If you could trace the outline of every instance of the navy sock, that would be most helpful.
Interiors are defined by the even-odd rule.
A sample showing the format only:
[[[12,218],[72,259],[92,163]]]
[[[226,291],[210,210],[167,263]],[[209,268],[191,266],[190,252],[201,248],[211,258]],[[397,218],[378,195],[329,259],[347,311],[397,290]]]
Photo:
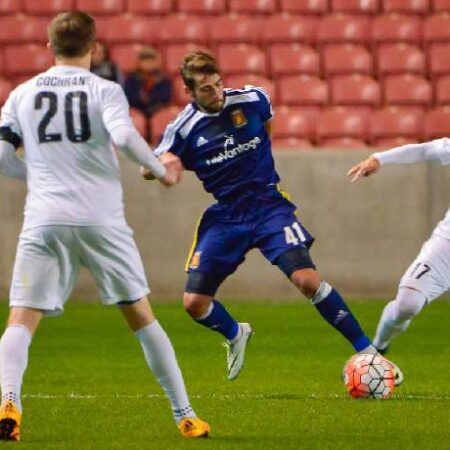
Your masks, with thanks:
[[[223,335],[226,339],[230,340],[234,338],[237,334],[239,330],[239,325],[237,321],[232,317],[221,303],[217,300],[213,300],[212,307],[207,316],[200,319],[195,319],[198,323],[214,331],[218,332]]]
[[[353,345],[354,349],[358,352],[371,345],[370,339],[366,336],[357,320],[352,313],[339,293],[333,288],[323,281],[318,291],[312,300],[312,302],[324,319],[337,330]]]

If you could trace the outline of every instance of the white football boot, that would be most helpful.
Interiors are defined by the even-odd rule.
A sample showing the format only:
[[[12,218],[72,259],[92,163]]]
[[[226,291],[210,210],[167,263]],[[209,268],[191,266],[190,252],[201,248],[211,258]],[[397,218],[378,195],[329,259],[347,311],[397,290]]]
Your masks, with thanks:
[[[243,367],[244,363],[245,351],[248,344],[253,333],[252,326],[248,323],[238,323],[242,333],[240,338],[236,342],[232,343],[228,342],[225,344],[227,348],[227,358],[228,380],[232,380],[236,379]]]

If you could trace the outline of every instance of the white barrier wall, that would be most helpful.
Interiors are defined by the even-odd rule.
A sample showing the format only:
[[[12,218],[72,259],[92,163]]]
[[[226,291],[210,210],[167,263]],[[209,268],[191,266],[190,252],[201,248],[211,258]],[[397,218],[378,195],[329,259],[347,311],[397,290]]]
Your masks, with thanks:
[[[450,179],[447,169],[433,164],[422,164],[411,166],[388,166],[374,177],[355,184],[349,183],[345,175],[350,166],[370,153],[366,151],[282,151],[276,152],[277,167],[282,179],[282,187],[291,193],[292,199],[298,206],[300,219],[316,238],[312,251],[313,258],[323,276],[348,296],[373,298],[392,296],[395,292],[398,280],[450,203]],[[191,243],[197,221],[202,212],[212,201],[211,197],[203,192],[197,179],[188,172],[179,186],[167,189],[155,182],[145,182],[138,176],[135,164],[122,160],[126,210],[148,272],[154,298],[179,299],[185,283],[184,265]],[[298,294],[276,267],[272,267],[257,251],[252,251],[241,268],[224,283],[219,297],[238,299],[267,299],[278,300],[298,297]],[[0,177],[0,221],[1,227],[0,294],[2,298],[7,296],[18,234],[20,230],[25,189],[19,182]],[[97,298],[95,286],[88,274],[82,273],[74,297]]]

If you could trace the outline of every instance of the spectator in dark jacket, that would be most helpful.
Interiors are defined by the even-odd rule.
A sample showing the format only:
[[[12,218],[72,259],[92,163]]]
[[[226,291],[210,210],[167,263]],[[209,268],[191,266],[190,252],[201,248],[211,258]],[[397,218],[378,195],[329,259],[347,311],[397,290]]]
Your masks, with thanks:
[[[138,61],[136,69],[126,78],[124,88],[127,98],[131,107],[138,109],[143,112],[146,116],[150,116],[162,107],[170,104],[172,97],[172,85],[171,81],[164,73],[162,69],[161,57],[157,50],[150,47],[145,47],[138,53]]]
[[[121,85],[123,85],[123,75],[118,66],[111,60],[108,46],[103,42],[97,40],[95,51],[92,56],[91,71],[102,78],[116,82]]]

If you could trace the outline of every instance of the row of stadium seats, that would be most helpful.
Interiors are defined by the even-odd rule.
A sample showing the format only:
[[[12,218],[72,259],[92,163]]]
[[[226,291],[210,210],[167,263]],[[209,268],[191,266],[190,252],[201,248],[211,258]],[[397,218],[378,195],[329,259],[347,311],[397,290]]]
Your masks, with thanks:
[[[450,42],[450,13],[433,14],[423,17],[402,15],[391,13],[372,17],[341,14],[332,14],[321,17],[278,14],[262,18],[248,15],[228,15],[209,18],[198,16],[174,15],[158,18],[142,15],[121,15],[97,18],[97,31],[99,38],[111,44],[136,42],[157,45],[165,45],[177,43],[187,43],[214,46],[225,43],[244,43],[264,46],[276,43],[304,43],[322,48],[326,45],[340,43],[350,43],[372,47],[387,43],[398,42],[427,46],[437,42]],[[46,31],[50,18],[24,15],[0,16],[0,44],[21,43],[45,43],[47,39]]]
[[[217,48],[216,53],[222,71],[225,75],[252,74],[262,75],[272,78],[287,75],[310,75],[329,78],[339,75],[352,74],[368,75],[382,80],[385,76],[406,73],[421,75],[433,80],[440,76],[450,75],[450,43],[446,44],[436,44],[425,53],[418,47],[406,44],[391,44],[383,46],[372,52],[368,52],[364,47],[350,44],[329,46],[321,53],[315,51],[312,47],[299,44],[275,44],[268,46],[265,52],[255,46],[244,44],[235,45],[225,44]],[[7,76],[34,73],[50,61],[50,56],[45,46],[30,45],[4,46],[3,57],[0,51],[0,74]],[[136,67],[137,54],[142,45],[138,44],[120,44],[111,47],[112,58],[124,72],[130,72]],[[176,44],[161,48],[163,63],[169,75],[176,75],[183,56],[190,51],[201,47],[190,45]]]
[[[5,14],[23,12],[30,14],[40,14],[49,15],[65,10],[77,8],[98,15],[112,15],[124,12],[143,14],[162,15],[178,12],[190,14],[213,15],[219,15],[229,12],[266,15],[278,12],[286,12],[298,14],[320,15],[332,12],[340,12],[358,14],[375,14],[379,12],[396,12],[404,14],[423,15],[431,12],[450,11],[450,0],[444,0],[285,0],[144,0],[5,0],[0,0],[0,13]]]
[[[426,112],[411,108],[388,107],[373,111],[361,108],[331,107],[315,111],[307,108],[297,107],[281,106],[276,108],[273,129],[274,147],[280,149],[304,149],[316,146],[323,147],[359,149],[370,146],[381,147],[390,147],[412,142],[418,142],[424,139],[429,140],[450,135],[450,107],[437,108]],[[132,113],[133,118],[136,125],[142,134],[146,135],[149,125],[153,144],[158,142],[167,124],[180,112],[181,108],[174,106],[158,111],[148,123],[143,115],[136,111]]]

